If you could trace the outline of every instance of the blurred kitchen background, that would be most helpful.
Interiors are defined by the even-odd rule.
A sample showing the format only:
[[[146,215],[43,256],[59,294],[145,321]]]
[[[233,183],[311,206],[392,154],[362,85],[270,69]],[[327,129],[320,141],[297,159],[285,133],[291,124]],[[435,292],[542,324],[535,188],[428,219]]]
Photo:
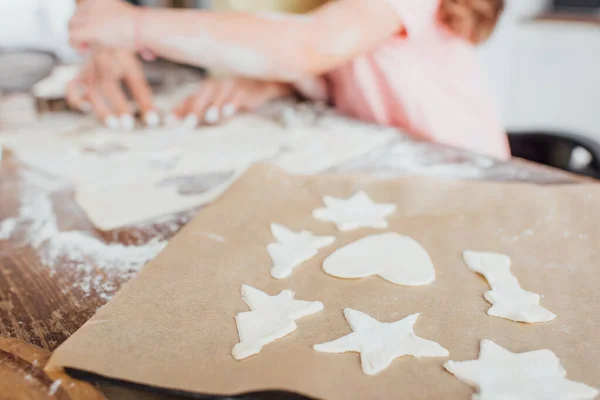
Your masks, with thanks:
[[[511,134],[511,146],[516,155],[568,169],[585,168],[591,164],[595,169],[590,175],[600,175],[600,0],[506,0],[506,10],[492,38],[479,48],[479,53],[497,95],[499,109],[507,129]],[[0,0],[0,93],[27,89],[50,72],[54,64],[77,62],[77,56],[68,46],[67,23],[75,7],[75,0]],[[156,7],[218,7],[227,1],[238,7],[252,9],[278,0],[136,0],[135,3]],[[297,0],[299,10],[311,8],[311,0]]]

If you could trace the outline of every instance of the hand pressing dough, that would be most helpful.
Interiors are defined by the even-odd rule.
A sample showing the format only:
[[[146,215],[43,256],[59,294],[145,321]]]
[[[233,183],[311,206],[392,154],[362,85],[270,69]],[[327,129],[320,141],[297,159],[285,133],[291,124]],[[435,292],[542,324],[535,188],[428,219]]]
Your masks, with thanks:
[[[349,231],[361,228],[387,228],[388,224],[385,218],[395,212],[397,206],[394,204],[381,204],[375,203],[364,191],[360,191],[348,199],[340,199],[329,196],[325,196],[323,200],[326,207],[317,209],[313,211],[313,217],[321,221],[329,222],[333,222],[340,231]]]
[[[293,269],[302,263],[312,258],[317,254],[319,249],[330,245],[336,241],[335,237],[329,236],[318,237],[307,231],[295,232],[281,225],[273,223],[271,226],[271,231],[273,236],[278,242],[267,245],[267,250],[274,264],[271,270],[271,275],[277,279],[283,279],[289,277],[292,273]]]
[[[349,308],[344,310],[344,315],[352,329],[352,333],[331,342],[314,345],[314,350],[321,352],[331,353],[360,352],[361,362],[363,372],[368,375],[375,375],[384,370],[391,364],[394,359],[406,355],[417,357],[446,357],[450,353],[436,342],[417,337],[412,328],[420,314],[413,314],[399,321],[390,323],[382,323],[364,313]]]
[[[297,326],[294,321],[308,315],[316,313],[323,309],[323,304],[317,301],[313,302],[308,301],[294,300],[295,293],[286,289],[275,296],[270,296],[259,290],[247,285],[242,285],[242,296],[252,311],[239,313],[235,318],[237,326],[240,342],[233,347],[232,354],[237,361],[259,353],[263,346],[287,335],[296,330]]]
[[[368,236],[339,249],[330,255],[323,263],[323,270],[328,274],[335,277],[348,279],[369,277],[376,275],[388,281],[398,285],[413,286],[418,286],[430,284],[435,280],[435,273],[432,261],[425,249],[417,242],[411,238],[394,233],[381,234]]]
[[[522,289],[517,279],[511,272],[511,259],[507,256],[502,254],[468,251],[464,251],[463,257],[468,267],[475,272],[484,275],[492,290],[486,292],[484,298],[493,306],[487,311],[488,315],[507,319],[519,322],[532,323],[545,322],[555,319],[556,315],[540,305],[540,295]]]
[[[479,359],[459,362],[455,361],[449,361],[444,364],[445,369],[454,375],[460,380],[477,389],[480,394],[472,396],[472,400],[497,400],[501,399],[522,400],[546,400],[550,399],[563,400],[590,400],[596,398],[598,390],[584,384],[566,379],[566,372],[561,365],[558,357],[551,350],[539,350],[522,353],[512,353],[499,346],[490,340],[481,340]]]

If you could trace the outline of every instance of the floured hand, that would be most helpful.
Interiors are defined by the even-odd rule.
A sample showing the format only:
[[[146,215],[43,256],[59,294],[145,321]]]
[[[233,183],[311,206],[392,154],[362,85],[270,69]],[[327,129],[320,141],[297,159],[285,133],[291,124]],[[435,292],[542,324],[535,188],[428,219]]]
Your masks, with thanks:
[[[125,50],[118,50],[101,48],[94,51],[81,70],[80,75],[68,84],[67,91],[67,100],[71,106],[85,112],[93,111],[97,118],[110,128],[129,130],[133,129],[135,122],[130,104],[122,88],[121,83],[126,85],[138,106],[146,126],[156,126],[160,121],[157,113],[154,109],[151,90],[143,71],[141,63],[133,53]]]
[[[138,8],[120,0],[85,0],[78,8],[69,25],[71,45],[80,52],[96,46],[101,46],[134,50],[136,43],[136,26],[138,13],[142,11]]]
[[[200,124],[214,124],[225,121],[240,111],[252,111],[270,100],[287,96],[291,93],[291,89],[287,84],[242,78],[230,78],[228,79],[210,79],[203,82],[196,92],[192,94],[173,110],[171,115],[167,117],[166,123],[173,123],[183,120],[185,125],[191,129]]]

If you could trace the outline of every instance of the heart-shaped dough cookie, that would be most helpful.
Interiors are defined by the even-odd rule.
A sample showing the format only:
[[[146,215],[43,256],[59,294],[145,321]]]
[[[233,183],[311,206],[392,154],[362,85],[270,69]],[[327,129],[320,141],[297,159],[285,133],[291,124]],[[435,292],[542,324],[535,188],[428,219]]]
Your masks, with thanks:
[[[422,246],[412,238],[395,233],[386,233],[368,236],[345,246],[332,253],[323,263],[323,269],[327,274],[340,278],[362,278],[376,275],[388,281],[398,285],[413,286],[418,286],[430,284],[435,280],[435,273],[432,261],[428,254]]]

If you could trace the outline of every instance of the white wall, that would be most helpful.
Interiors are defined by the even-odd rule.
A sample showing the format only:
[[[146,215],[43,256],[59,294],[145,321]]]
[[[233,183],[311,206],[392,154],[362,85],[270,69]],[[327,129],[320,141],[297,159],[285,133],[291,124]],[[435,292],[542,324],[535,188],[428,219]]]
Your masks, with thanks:
[[[488,72],[493,87],[498,96],[502,116],[508,130],[526,130],[541,129],[556,130],[585,135],[600,140],[600,60],[600,24],[576,22],[553,22],[531,21],[551,2],[544,0],[508,0],[506,12],[491,40],[479,49],[481,59]]]

